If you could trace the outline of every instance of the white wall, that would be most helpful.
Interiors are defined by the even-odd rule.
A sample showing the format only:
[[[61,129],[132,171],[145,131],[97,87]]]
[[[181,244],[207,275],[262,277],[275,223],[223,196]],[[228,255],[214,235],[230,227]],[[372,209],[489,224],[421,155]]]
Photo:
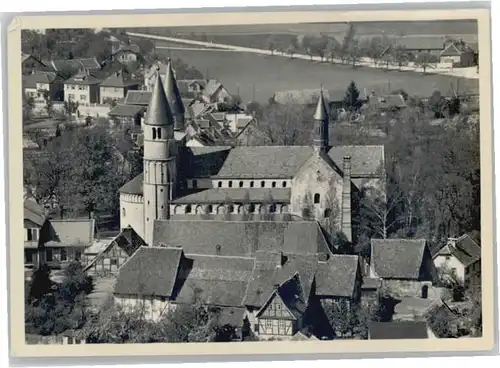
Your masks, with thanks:
[[[438,255],[434,260],[434,265],[438,268],[446,267],[447,268],[451,271],[455,270],[457,278],[458,279],[462,281],[464,281],[465,272],[465,268],[463,264],[454,256],[452,255],[448,256],[444,256]]]
[[[159,297],[155,297],[149,296],[140,298],[138,295],[114,295],[114,301],[116,305],[122,308],[127,312],[133,312],[139,310],[143,312],[145,318],[154,321],[158,321],[167,313],[171,310],[175,309],[176,306],[167,299],[163,299]]]
[[[133,195],[122,193],[120,195],[120,224],[121,230],[129,225],[136,231],[139,236],[144,239],[144,212],[143,195]]]
[[[219,181],[221,184],[220,188],[252,188],[251,184],[253,183],[253,188],[273,188],[273,183],[275,184],[274,188],[291,188],[292,184],[292,178],[284,179],[238,179],[234,180],[222,179],[199,178],[195,179],[191,179],[187,181],[188,188],[194,188],[193,181],[196,180],[196,184],[197,188],[219,188]],[[240,181],[243,184],[240,187]],[[264,186],[262,186],[262,182],[264,182]],[[229,185],[231,181],[232,186]],[[285,186],[282,186],[284,182]]]

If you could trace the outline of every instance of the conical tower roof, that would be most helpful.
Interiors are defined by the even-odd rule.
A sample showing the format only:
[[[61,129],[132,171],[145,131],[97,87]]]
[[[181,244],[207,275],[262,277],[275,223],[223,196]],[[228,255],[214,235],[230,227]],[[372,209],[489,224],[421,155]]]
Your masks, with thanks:
[[[165,90],[167,97],[168,102],[170,106],[171,110],[174,115],[180,114],[184,114],[185,110],[176,80],[173,72],[170,58],[169,57],[165,79]]]
[[[172,125],[174,124],[174,120],[172,112],[168,102],[164,87],[160,77],[159,68],[157,70],[155,85],[151,97],[150,102],[148,106],[145,124],[159,126]]]
[[[322,89],[320,92],[320,96],[317,105],[316,110],[314,116],[314,120],[319,121],[324,121],[328,119],[328,116],[327,105],[324,99],[323,93]]]

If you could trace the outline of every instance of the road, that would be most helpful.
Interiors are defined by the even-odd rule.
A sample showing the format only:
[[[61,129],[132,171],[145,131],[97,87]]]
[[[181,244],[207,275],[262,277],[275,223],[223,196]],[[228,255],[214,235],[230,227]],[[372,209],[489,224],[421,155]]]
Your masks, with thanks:
[[[272,55],[278,57],[292,58],[291,54],[261,49],[216,43],[162,36],[131,32],[126,32],[129,36],[165,41],[182,44],[197,46],[203,46],[205,51],[220,51],[225,50],[239,52],[246,52],[265,55]],[[476,71],[476,67],[462,68],[437,68],[428,69],[426,73],[439,74],[472,79],[478,79],[479,75]],[[382,68],[374,63],[372,59],[366,58],[362,58],[356,65],[370,68],[409,71],[423,73],[423,69],[415,66],[411,63],[402,67],[391,65],[387,68],[386,65]],[[293,58],[314,61],[327,62],[324,58],[302,54],[293,54]],[[331,59],[330,63],[343,63],[338,59]],[[161,48],[174,49],[175,47],[162,46]]]

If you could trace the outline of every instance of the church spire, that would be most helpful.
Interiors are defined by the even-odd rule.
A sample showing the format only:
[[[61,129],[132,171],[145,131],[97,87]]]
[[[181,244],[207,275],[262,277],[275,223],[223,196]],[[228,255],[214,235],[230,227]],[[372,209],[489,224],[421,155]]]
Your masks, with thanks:
[[[178,86],[172,67],[171,59],[169,58],[168,60],[166,76],[165,77],[165,90],[167,98],[169,104],[174,118],[175,124],[175,130],[184,130],[184,118],[185,110],[179,90]]]
[[[157,68],[156,78],[149,105],[148,106],[145,122],[146,125],[165,126],[169,125],[173,125],[174,121],[173,115],[170,107],[168,103],[166,94],[160,75],[159,68]]]
[[[321,89],[319,98],[314,116],[314,148],[319,152],[325,152],[328,146],[329,142],[329,134],[328,130],[329,122],[329,116],[327,108],[327,104],[325,101],[322,88]]]

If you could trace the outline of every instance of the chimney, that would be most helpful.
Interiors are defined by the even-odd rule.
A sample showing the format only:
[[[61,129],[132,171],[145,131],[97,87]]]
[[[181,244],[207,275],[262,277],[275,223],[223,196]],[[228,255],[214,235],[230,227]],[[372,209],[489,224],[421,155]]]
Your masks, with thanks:
[[[343,161],[343,178],[342,201],[342,223],[341,221],[342,231],[350,243],[352,242],[352,238],[351,203],[351,156],[344,156]]]

